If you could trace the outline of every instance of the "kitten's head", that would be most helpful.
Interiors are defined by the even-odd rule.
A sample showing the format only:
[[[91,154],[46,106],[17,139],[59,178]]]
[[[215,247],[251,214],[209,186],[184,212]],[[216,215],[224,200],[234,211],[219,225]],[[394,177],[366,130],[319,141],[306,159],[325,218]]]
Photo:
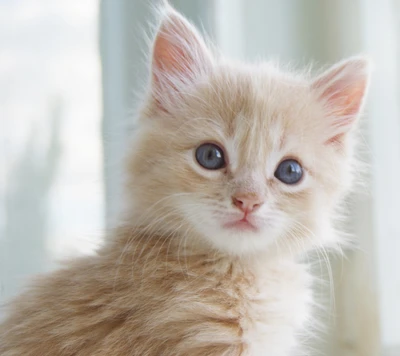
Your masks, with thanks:
[[[150,233],[170,234],[170,238],[199,236],[217,249],[233,254],[246,254],[278,246],[293,249],[324,243],[328,239],[331,216],[335,207],[350,184],[352,130],[360,113],[368,83],[368,62],[361,58],[354,58],[340,63],[318,77],[313,79],[282,72],[268,63],[255,65],[234,64],[213,55],[200,35],[191,24],[171,8],[166,8],[153,45],[150,88],[140,118],[140,123],[134,151],[130,159],[130,190],[133,194],[136,223],[147,225]]]

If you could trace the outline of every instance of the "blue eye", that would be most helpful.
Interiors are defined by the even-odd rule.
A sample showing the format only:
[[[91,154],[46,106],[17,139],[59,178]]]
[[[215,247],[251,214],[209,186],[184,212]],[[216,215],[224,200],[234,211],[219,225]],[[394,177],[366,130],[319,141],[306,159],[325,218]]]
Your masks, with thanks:
[[[287,160],[282,161],[277,168],[274,174],[275,177],[282,182],[286,184],[290,185],[298,183],[301,179],[303,175],[303,170],[300,164],[295,160],[291,159],[287,159]]]
[[[210,170],[217,170],[225,167],[225,162],[223,150],[219,146],[210,143],[206,143],[198,147],[195,154],[197,162],[204,168]]]

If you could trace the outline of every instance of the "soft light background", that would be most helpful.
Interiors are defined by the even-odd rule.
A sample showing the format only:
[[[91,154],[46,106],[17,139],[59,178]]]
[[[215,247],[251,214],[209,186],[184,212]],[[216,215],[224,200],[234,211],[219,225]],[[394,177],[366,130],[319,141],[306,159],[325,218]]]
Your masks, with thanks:
[[[135,91],[139,90],[146,78],[145,72],[143,31],[149,28],[146,21],[153,20],[150,9],[151,0],[0,0],[0,303],[20,290],[23,283],[33,274],[54,268],[55,261],[68,256],[91,252],[101,241],[105,228],[111,225],[120,202],[118,185],[121,159],[126,145],[128,133],[134,125]],[[331,259],[335,290],[335,305],[330,306],[325,318],[330,326],[322,337],[326,341],[314,343],[315,355],[348,356],[400,356],[400,348],[400,193],[398,178],[400,174],[400,4],[399,0],[323,0],[173,0],[173,4],[207,32],[225,53],[240,59],[275,58],[300,66],[312,62],[325,66],[352,54],[367,53],[373,59],[375,66],[368,107],[362,126],[364,148],[360,154],[369,164],[366,187],[353,195],[349,201],[350,213],[347,229],[358,237],[359,249],[347,252],[347,259]],[[320,288],[317,293],[322,296],[329,294],[329,288]]]
[[[101,134],[101,94],[100,61],[98,53],[98,2],[94,0],[79,1],[59,0],[0,0],[0,279],[2,300],[18,291],[27,276],[50,268],[55,260],[80,252],[90,252],[100,237],[104,227]]]

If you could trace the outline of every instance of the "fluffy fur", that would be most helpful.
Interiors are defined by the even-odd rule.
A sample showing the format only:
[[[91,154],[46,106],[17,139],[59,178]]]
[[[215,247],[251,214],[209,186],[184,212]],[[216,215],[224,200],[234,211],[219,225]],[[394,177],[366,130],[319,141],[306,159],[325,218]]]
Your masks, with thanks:
[[[27,291],[11,303],[8,318],[0,327],[0,355],[5,356],[158,356],[284,356],[298,354],[301,348],[297,337],[310,325],[312,300],[311,279],[306,267],[296,260],[305,251],[337,243],[331,224],[333,213],[351,184],[352,131],[361,110],[368,82],[368,62],[360,57],[342,62],[315,79],[283,72],[268,63],[249,65],[233,63],[211,53],[197,31],[182,16],[166,5],[163,10],[152,51],[150,84],[139,117],[139,124],[132,150],[127,156],[126,206],[122,221],[96,255],[71,261],[66,267],[40,279]],[[213,142],[223,148],[228,163],[225,168],[214,171],[205,170],[196,162],[194,151],[203,142]],[[248,218],[255,229],[251,231],[224,227],[225,222],[243,218],[243,214],[231,201],[237,194],[259,198],[262,203]],[[294,158],[302,164],[305,175],[297,185],[285,185],[273,176],[277,166],[284,158]]]

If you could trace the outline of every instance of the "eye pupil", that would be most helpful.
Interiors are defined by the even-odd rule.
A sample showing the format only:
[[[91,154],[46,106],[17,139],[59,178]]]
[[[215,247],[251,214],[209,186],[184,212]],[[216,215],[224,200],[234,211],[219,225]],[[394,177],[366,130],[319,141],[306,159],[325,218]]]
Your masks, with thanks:
[[[298,183],[301,179],[303,175],[303,170],[300,164],[300,163],[293,159],[287,159],[289,160],[282,161],[279,165],[275,172],[275,177],[282,182],[286,184],[290,185]]]
[[[223,151],[220,147],[214,144],[208,143],[202,145],[197,148],[196,153],[196,160],[203,168],[211,170],[216,170],[225,167],[225,161]]]

